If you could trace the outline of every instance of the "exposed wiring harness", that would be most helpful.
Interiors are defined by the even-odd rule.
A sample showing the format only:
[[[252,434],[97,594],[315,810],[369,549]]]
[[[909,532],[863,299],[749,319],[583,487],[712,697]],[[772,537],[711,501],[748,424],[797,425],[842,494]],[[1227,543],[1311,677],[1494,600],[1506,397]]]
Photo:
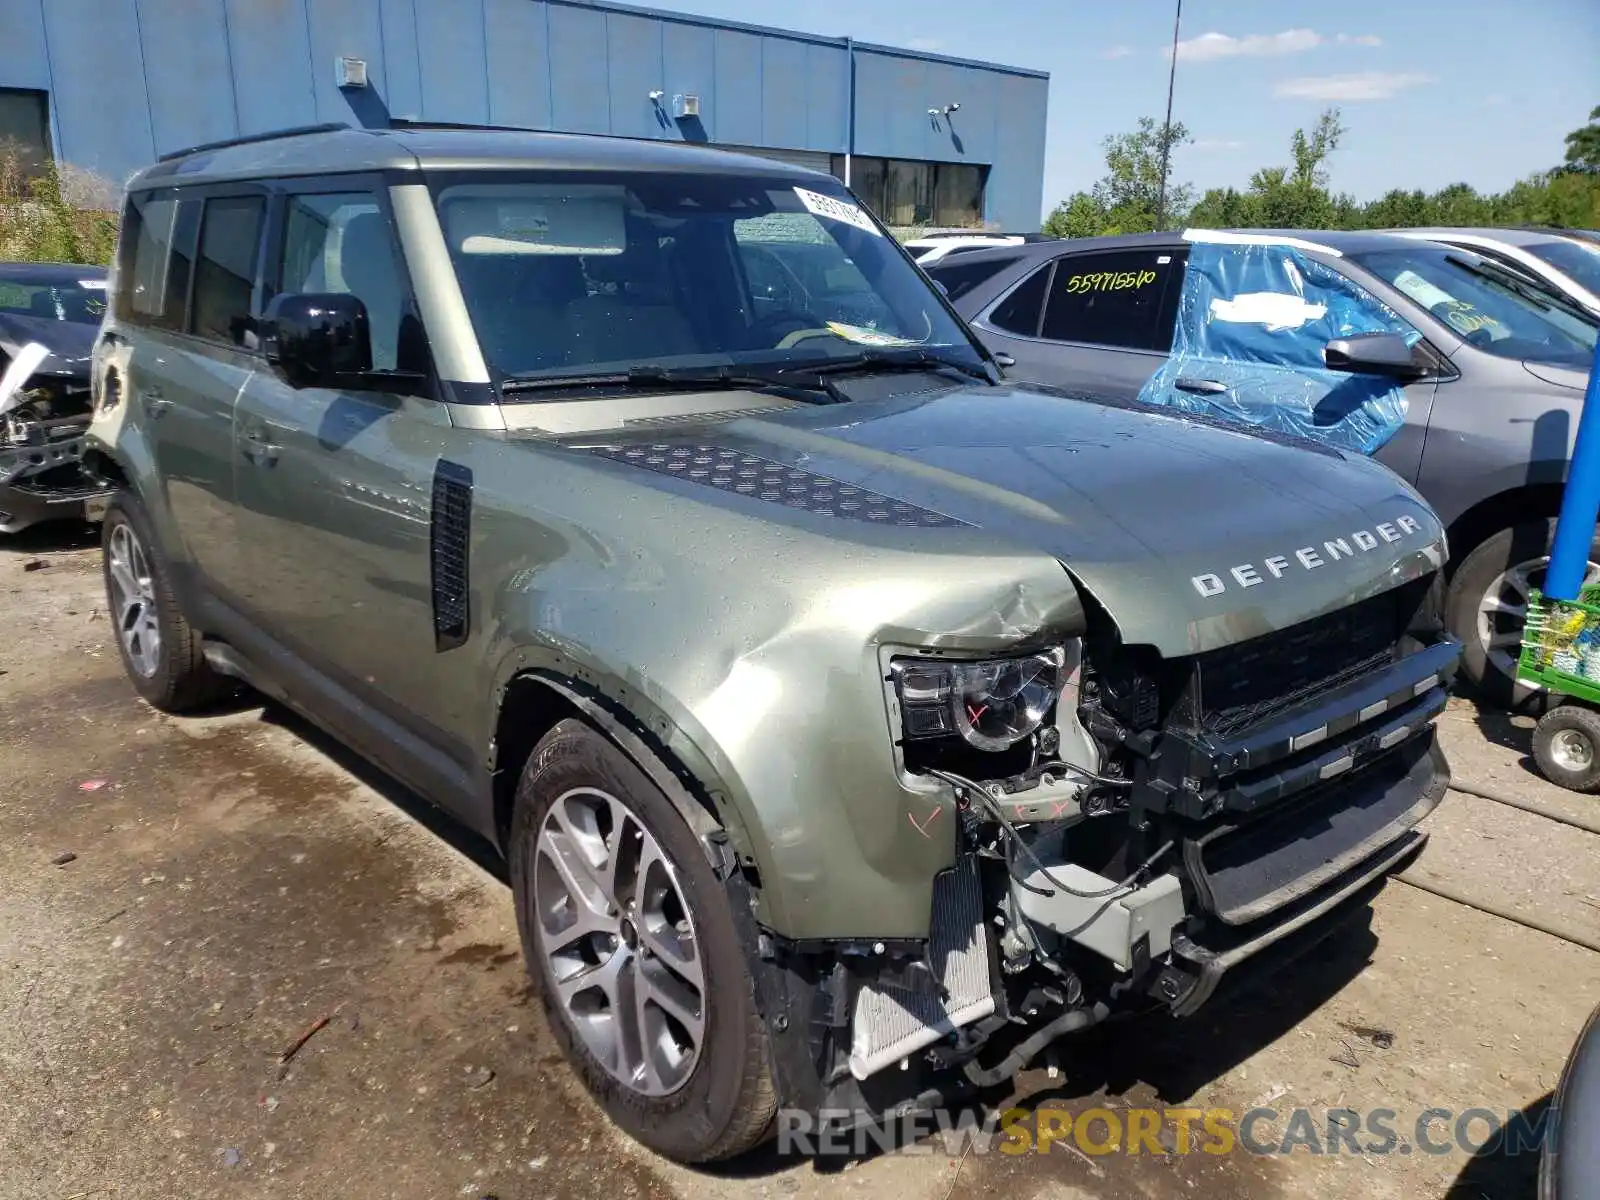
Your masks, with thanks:
[[[1073,774],[1096,784],[1127,789],[1132,786],[1132,782],[1126,779],[1098,774],[1078,765],[1059,760],[1030,769],[1030,776],[1036,772],[1038,778],[1048,780],[1051,774],[1059,771],[1062,775]]]
[[[1017,874],[1013,849],[1018,850],[1049,884],[1067,894],[1082,899],[1099,899],[1111,897],[1131,891],[1155,863],[1173,848],[1174,842],[1169,839],[1123,880],[1107,888],[1093,891],[1084,891],[1067,884],[1045,866],[996,800],[984,786],[952,772],[936,768],[928,768],[927,772],[956,789],[958,798],[964,794],[995,818],[1005,837],[1005,862],[1008,873],[1015,884],[1035,894],[1048,896],[1052,893],[1031,883]]]

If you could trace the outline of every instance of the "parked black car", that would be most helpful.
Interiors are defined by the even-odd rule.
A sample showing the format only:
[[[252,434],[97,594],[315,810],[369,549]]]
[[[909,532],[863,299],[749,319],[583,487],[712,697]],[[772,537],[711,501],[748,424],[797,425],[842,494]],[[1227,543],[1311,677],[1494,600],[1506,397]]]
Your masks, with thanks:
[[[31,343],[43,346],[49,353],[9,398],[0,397],[0,534],[14,533],[42,521],[84,516],[85,505],[104,492],[83,474],[80,464],[84,436],[91,416],[90,361],[93,343],[105,310],[107,272],[103,267],[45,263],[0,263],[0,378]]]

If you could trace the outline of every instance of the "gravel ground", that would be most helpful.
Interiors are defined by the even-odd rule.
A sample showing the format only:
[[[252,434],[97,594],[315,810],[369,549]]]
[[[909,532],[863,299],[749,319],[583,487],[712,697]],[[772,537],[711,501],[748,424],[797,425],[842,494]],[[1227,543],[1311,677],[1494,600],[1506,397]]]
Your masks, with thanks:
[[[1600,954],[1395,882],[1364,917],[1284,975],[1196,1019],[1109,1026],[1064,1045],[1062,1074],[1030,1073],[992,1106],[1054,1109],[1272,1106],[1286,1118],[1257,1128],[1257,1141],[1277,1140],[1291,1108],[1392,1108],[1402,1140],[1391,1154],[1085,1154],[1058,1144],[1050,1154],[950,1153],[939,1139],[896,1153],[843,1161],[761,1155],[708,1173],[662,1162],[615,1134],[573,1082],[525,989],[508,891],[492,851],[280,710],[254,708],[202,720],[172,720],[141,706],[123,680],[104,614],[97,550],[60,532],[0,544],[0,1072],[0,1200],[250,1197],[736,1197],[870,1195],[875,1200],[1125,1197],[1506,1198],[1531,1194],[1532,1155],[1423,1153],[1410,1136],[1415,1115],[1432,1106],[1539,1114],[1586,1014],[1600,997]],[[1600,935],[1600,836],[1454,792],[1431,821],[1434,837],[1414,874],[1561,926]],[[1441,723],[1457,777],[1596,817],[1600,803],[1561,792],[1530,773],[1526,727],[1456,700]],[[287,1064],[283,1051],[314,1030]]]

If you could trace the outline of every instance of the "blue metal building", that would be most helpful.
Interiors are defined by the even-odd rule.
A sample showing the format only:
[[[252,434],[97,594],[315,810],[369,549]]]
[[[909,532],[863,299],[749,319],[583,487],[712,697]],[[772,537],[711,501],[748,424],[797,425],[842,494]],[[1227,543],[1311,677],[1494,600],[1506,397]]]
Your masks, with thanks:
[[[214,139],[330,120],[373,125],[393,118],[700,141],[764,153],[832,171],[852,184],[889,225],[959,225],[981,220],[1008,228],[1037,229],[1041,206],[1048,76],[1032,71],[592,0],[0,0],[0,132],[117,182],[158,154]]]

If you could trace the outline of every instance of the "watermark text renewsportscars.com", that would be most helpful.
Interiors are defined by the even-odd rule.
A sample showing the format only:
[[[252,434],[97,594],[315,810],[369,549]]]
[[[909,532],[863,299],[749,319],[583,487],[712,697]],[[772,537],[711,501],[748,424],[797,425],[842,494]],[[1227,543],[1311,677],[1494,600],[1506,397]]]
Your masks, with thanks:
[[[1406,1115],[1389,1108],[1252,1108],[1244,1110],[1189,1107],[1072,1110],[1047,1106],[1032,1110],[1017,1108],[988,1112],[936,1110],[884,1124],[846,1110],[779,1110],[777,1132],[779,1153],[864,1156],[873,1152],[1019,1155],[1049,1152],[1060,1144],[1089,1155],[1284,1155],[1294,1153],[1364,1156],[1478,1154],[1488,1150],[1505,1155],[1538,1154],[1551,1134],[1554,1119],[1546,1109],[1533,1116],[1519,1110],[1431,1107]]]

